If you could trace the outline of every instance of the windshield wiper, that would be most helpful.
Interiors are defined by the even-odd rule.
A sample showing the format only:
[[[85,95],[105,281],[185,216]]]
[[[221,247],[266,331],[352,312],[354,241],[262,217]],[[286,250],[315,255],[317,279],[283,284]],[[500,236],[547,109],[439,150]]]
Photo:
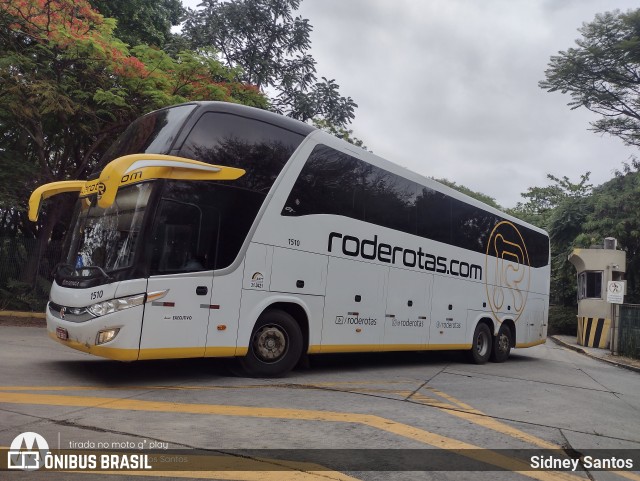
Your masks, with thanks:
[[[63,270],[65,271],[62,275],[73,277],[77,277],[94,278],[99,276],[86,275],[88,276],[81,275],[82,271],[97,271],[99,275],[109,281],[113,279],[104,269],[98,266],[86,266],[79,268],[77,268],[71,264],[62,262],[56,265],[53,272],[54,276],[58,276]]]
[[[72,275],[75,270],[75,268],[72,264],[61,262],[56,265],[53,270],[53,277],[58,276],[61,270],[65,269],[65,270],[69,273],[65,275]]]

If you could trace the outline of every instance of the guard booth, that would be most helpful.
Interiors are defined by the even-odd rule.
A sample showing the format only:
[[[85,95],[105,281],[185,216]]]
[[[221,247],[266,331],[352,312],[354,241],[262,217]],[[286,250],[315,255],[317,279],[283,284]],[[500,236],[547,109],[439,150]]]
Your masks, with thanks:
[[[608,287],[611,281],[619,282],[623,280],[626,269],[626,252],[617,249],[617,240],[608,236],[601,247],[586,249],[574,249],[567,259],[575,266],[577,273],[578,315],[577,343],[581,345],[591,347],[606,348],[610,347],[610,340],[614,338],[612,333],[614,314],[613,304],[607,301]],[[621,296],[627,293],[621,292]]]

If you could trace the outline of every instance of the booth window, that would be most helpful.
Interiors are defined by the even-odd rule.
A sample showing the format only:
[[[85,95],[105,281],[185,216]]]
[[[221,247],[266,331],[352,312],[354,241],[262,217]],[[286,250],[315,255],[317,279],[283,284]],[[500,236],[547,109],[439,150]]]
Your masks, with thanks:
[[[580,273],[578,277],[578,298],[581,299],[593,298],[598,299],[602,299],[602,281],[603,271],[586,271]]]

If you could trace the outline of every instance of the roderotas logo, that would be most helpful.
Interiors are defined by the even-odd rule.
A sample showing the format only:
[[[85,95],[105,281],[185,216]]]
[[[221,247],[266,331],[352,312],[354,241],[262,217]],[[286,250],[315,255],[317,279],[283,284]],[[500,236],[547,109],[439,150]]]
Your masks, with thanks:
[[[488,241],[485,269],[487,274],[485,281],[488,300],[495,318],[500,321],[506,307],[516,313],[515,323],[522,314],[526,304],[530,286],[531,264],[524,238],[518,229],[512,222],[502,221],[495,226]]]
[[[45,463],[45,458],[49,450],[48,444],[44,437],[37,433],[31,432],[26,432],[19,435],[12,441],[8,455],[8,469],[16,469],[28,471],[32,471],[40,469]]]

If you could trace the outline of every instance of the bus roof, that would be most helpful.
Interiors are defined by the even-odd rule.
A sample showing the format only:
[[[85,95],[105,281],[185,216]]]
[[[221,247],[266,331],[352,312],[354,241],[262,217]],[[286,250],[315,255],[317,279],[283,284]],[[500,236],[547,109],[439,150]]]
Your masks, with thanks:
[[[217,101],[197,101],[178,105],[197,105],[199,109],[199,113],[206,112],[215,112],[232,114],[242,116],[246,116],[261,121],[266,122],[305,136],[318,129],[317,128],[298,120],[282,115],[261,109],[233,103]]]

